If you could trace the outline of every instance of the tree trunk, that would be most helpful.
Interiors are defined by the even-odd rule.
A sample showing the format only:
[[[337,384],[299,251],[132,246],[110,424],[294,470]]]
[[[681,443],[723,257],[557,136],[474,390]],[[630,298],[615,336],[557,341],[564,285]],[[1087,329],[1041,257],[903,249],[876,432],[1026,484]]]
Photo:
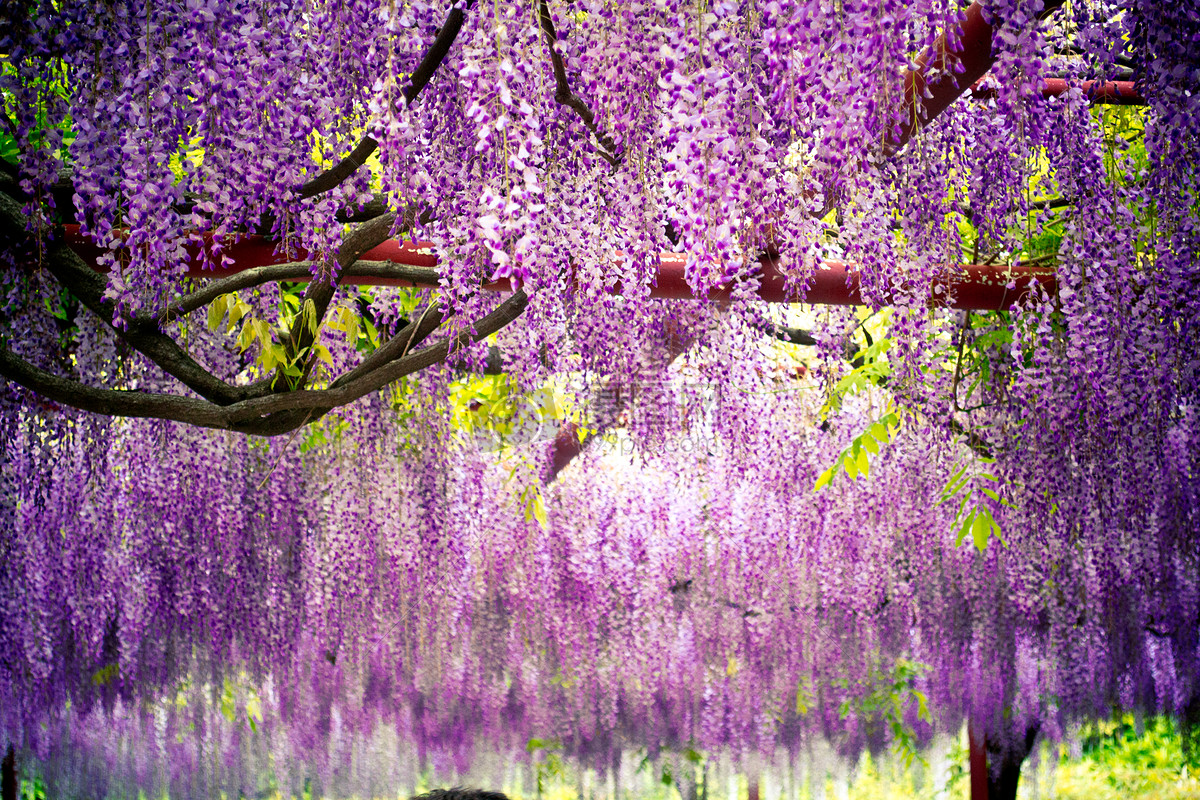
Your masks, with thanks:
[[[18,778],[17,774],[15,750],[13,745],[9,744],[6,753],[0,766],[0,800],[18,800]]]
[[[1016,800],[1022,764],[1031,751],[1040,726],[1035,724],[1027,729],[1023,741],[1013,742],[1001,749],[990,744],[982,733],[969,725],[971,800]]]
[[[1021,767],[1025,757],[1019,759],[1013,758],[1006,759],[1001,762],[998,773],[992,773],[989,769],[988,782],[988,800],[1016,800]]]
[[[1194,693],[1180,715],[1179,726],[1183,759],[1189,770],[1193,768],[1200,768],[1200,691]]]

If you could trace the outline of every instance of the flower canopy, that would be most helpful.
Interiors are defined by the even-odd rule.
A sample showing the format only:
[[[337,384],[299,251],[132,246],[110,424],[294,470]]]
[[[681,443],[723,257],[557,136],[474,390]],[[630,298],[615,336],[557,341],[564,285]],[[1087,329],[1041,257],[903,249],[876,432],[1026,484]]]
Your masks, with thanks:
[[[995,764],[1020,764],[1034,741],[1119,708],[1200,718],[1200,35],[1195,5],[1137,2],[725,2],[711,0],[333,3],[231,0],[111,3],[0,2],[0,238],[0,733],[44,779],[68,794],[391,793],[423,776],[504,776],[510,762],[569,756],[581,769],[628,778],[630,759],[669,765],[685,791],[699,761],[770,771],[891,746],[908,755],[967,722],[985,734]],[[864,307],[783,305],[837,297]]]

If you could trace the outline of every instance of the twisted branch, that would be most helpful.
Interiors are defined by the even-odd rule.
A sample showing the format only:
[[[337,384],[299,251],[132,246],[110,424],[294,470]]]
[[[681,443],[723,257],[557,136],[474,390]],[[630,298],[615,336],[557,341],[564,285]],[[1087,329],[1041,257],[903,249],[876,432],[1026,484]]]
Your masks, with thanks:
[[[243,391],[215,377],[201,366],[170,337],[160,331],[156,322],[142,318],[129,320],[126,328],[114,323],[117,313],[115,305],[104,296],[107,286],[105,278],[89,266],[61,240],[46,242],[44,264],[58,282],[80,300],[83,305],[110,327],[117,337],[207,400],[224,405],[243,399]],[[0,231],[4,231],[11,242],[26,240],[25,216],[21,207],[14,199],[0,191]]]
[[[440,363],[470,342],[478,342],[520,317],[529,302],[525,291],[517,291],[492,312],[479,320],[471,332],[464,332],[412,353],[407,353],[407,345],[394,359],[381,362],[368,371],[323,390],[299,390],[246,399],[227,405],[221,405],[201,399],[168,394],[95,388],[53,374],[25,361],[0,343],[0,375],[57,402],[87,411],[115,416],[160,418],[199,426],[269,436],[286,433],[317,419],[334,408],[348,404],[404,376]],[[428,323],[419,319],[413,340]],[[397,336],[393,339],[407,341],[408,337]]]
[[[448,14],[446,20],[402,91],[407,106],[411,105],[432,78],[438,68],[445,59],[461,28],[465,17],[465,10],[473,5],[474,0],[468,0],[461,9],[456,4]],[[299,197],[303,199],[329,192],[342,183],[361,166],[378,147],[378,142],[367,134],[351,153],[331,168],[305,183],[299,190]]]
[[[312,278],[313,261],[300,261],[256,267],[210,283],[178,300],[172,307],[162,312],[157,319],[162,323],[169,323],[208,305],[219,296],[278,281],[306,281]],[[341,273],[343,280],[353,278],[366,278],[408,288],[432,288],[438,285],[440,277],[436,269],[410,266],[389,261],[369,261],[359,260],[348,265]]]
[[[612,166],[620,165],[621,160],[617,153],[616,145],[612,138],[600,130],[593,113],[586,103],[577,95],[572,92],[567,76],[564,61],[556,46],[558,41],[548,6],[547,0],[539,0],[539,22],[546,39],[556,84],[555,102],[572,108],[595,137],[601,148],[599,155]]]

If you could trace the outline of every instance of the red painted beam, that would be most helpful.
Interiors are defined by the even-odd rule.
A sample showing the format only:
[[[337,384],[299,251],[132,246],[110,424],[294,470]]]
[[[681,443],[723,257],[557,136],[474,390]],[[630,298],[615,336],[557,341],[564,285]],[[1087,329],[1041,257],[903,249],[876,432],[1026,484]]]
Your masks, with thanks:
[[[1132,81],[1084,81],[1078,84],[1090,103],[1104,105],[1145,105],[1146,101]],[[1043,93],[1047,96],[1057,96],[1066,92],[1071,87],[1067,80],[1056,78],[1045,79]]]
[[[1137,89],[1133,81],[1089,81],[1080,82],[1076,84],[1092,104],[1101,105],[1145,105],[1146,101]],[[1054,78],[1044,79],[1043,95],[1048,97],[1064,95],[1073,84],[1065,79]],[[982,79],[972,86],[971,95],[972,99],[987,99],[995,96],[995,89],[982,85]]]
[[[1053,271],[1042,267],[987,265],[958,265],[935,283],[932,304],[970,310],[1001,310],[1009,308],[1027,294],[1035,280],[1052,294],[1058,289]],[[195,278],[220,278],[262,265],[284,263],[290,259],[276,253],[273,243],[260,237],[248,236],[223,248],[222,252],[229,262],[223,269],[207,270],[201,266],[198,246],[190,246],[193,257],[187,276]],[[820,264],[810,279],[804,302],[829,305],[863,305],[859,274],[852,264],[830,261]],[[414,267],[436,268],[439,262],[428,243],[412,243],[392,239],[364,254],[362,260],[385,261]],[[651,296],[667,299],[693,299],[695,295],[685,279],[686,255],[663,252]],[[775,259],[765,256],[760,259],[758,297],[769,302],[793,302],[798,299],[787,291],[787,280]],[[78,226],[66,226],[68,244],[86,261],[95,264],[101,250],[79,234]],[[349,278],[344,282],[352,284],[411,284],[406,282],[364,278]],[[709,293],[710,299],[727,300],[732,296],[732,287],[720,287]],[[485,284],[486,289],[494,291],[512,291],[507,280]],[[884,302],[896,302],[903,299],[898,293]]]

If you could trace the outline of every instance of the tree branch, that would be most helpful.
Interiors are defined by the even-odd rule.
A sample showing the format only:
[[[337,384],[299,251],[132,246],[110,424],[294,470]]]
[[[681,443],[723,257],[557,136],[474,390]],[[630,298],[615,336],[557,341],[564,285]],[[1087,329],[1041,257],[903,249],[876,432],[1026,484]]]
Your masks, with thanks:
[[[761,333],[787,343],[804,346],[816,346],[817,342],[810,332],[799,328],[791,328],[778,325],[767,320],[762,320],[752,323],[753,327]]]
[[[311,279],[313,261],[302,261],[256,267],[207,284],[202,288],[181,298],[170,308],[162,312],[157,319],[164,323],[171,322],[208,305],[221,295],[279,281],[306,281]],[[368,261],[358,260],[343,269],[342,278],[366,278],[389,281],[395,285],[413,288],[431,288],[438,285],[440,276],[435,269],[410,266],[389,261]]]
[[[160,331],[156,322],[138,318],[128,321],[128,328],[113,323],[116,312],[114,304],[105,298],[106,279],[90,267],[60,239],[47,243],[44,264],[58,282],[75,296],[122,340],[203,397],[215,403],[225,405],[242,399],[244,391],[215,377],[201,366],[170,337]],[[25,238],[25,216],[17,202],[7,195],[0,192],[0,227],[5,228],[14,242]]]
[[[0,375],[57,403],[100,414],[115,416],[160,418],[204,427],[224,428],[224,407],[196,398],[174,395],[104,389],[88,386],[72,380],[60,377],[30,364],[14,354],[6,346],[0,345]]]
[[[462,9],[455,5],[448,14],[446,20],[402,91],[407,106],[411,105],[431,79],[438,68],[445,59],[461,28],[465,17],[465,10],[473,5],[474,0],[467,0]],[[369,135],[364,137],[351,153],[331,168],[304,184],[299,191],[300,198],[308,198],[331,191],[353,174],[378,147],[378,142]]]
[[[318,325],[324,318],[342,277],[342,272],[362,255],[387,240],[398,217],[393,213],[385,213],[356,227],[342,242],[336,259],[337,267],[335,274],[327,276],[319,275],[310,280],[302,301],[302,308],[312,301],[315,312],[314,316]],[[293,326],[285,345],[289,360],[293,360],[314,344],[316,332],[303,322],[301,316]]]
[[[208,428],[227,429],[268,436],[286,433],[319,418],[333,408],[348,404],[404,376],[439,363],[470,341],[479,341],[517,319],[528,305],[528,297],[523,290],[514,294],[492,312],[478,321],[473,332],[465,332],[413,353],[405,354],[339,386],[323,390],[301,390],[245,399],[230,405],[222,405],[183,396],[95,388],[55,375],[28,363],[0,344],[0,375],[56,402],[86,411],[108,415],[160,418]]]
[[[353,382],[392,360],[403,357],[415,346],[419,344],[435,331],[446,318],[438,301],[429,306],[415,321],[408,324],[394,336],[363,359],[357,367],[341,376],[331,384],[331,388],[337,388]]]
[[[977,433],[968,429],[952,416],[948,419],[948,426],[954,434],[963,437],[965,445],[979,456],[986,458],[994,458],[994,451],[990,443]]]
[[[617,154],[616,144],[611,137],[601,131],[596,123],[594,114],[583,100],[572,92],[566,72],[564,61],[556,46],[558,41],[550,13],[547,0],[539,0],[539,22],[546,39],[556,84],[555,102],[572,108],[595,137],[602,149],[598,154],[611,165],[616,167],[622,160]]]
[[[257,432],[252,426],[257,422],[266,423],[271,414],[282,411],[317,410],[314,420],[329,409],[348,404],[402,377],[442,362],[453,352],[472,341],[477,342],[501,329],[519,317],[528,305],[528,295],[521,289],[510,297],[495,310],[477,322],[473,332],[464,332],[418,351],[381,365],[370,372],[342,385],[323,390],[300,390],[247,400],[226,409],[232,428]]]

